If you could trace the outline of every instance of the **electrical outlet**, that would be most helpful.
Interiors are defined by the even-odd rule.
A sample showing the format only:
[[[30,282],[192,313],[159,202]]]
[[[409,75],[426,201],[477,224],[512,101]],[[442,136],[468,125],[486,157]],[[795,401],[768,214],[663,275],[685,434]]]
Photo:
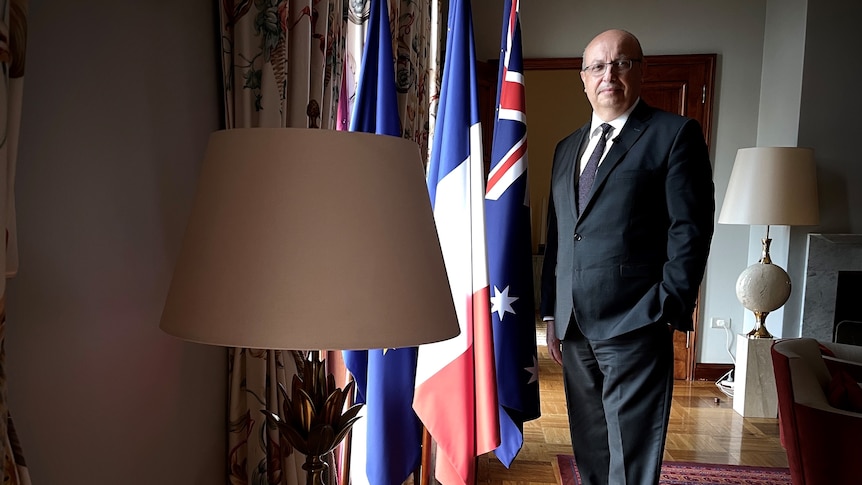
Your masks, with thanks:
[[[711,322],[711,328],[730,328],[730,318],[712,317]]]

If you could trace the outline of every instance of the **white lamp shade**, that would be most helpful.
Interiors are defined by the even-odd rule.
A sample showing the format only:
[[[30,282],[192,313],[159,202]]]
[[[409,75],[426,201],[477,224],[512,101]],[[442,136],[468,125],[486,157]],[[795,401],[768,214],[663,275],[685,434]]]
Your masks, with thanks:
[[[815,225],[819,223],[819,213],[816,170],[813,149],[797,147],[753,147],[738,150],[719,217],[718,222],[726,224],[771,225]]]
[[[202,168],[197,194],[162,316],[160,327],[167,333],[186,340],[215,345],[270,349],[360,349],[405,347],[456,337],[459,329],[427,191],[418,144],[398,137],[326,130],[253,128],[220,131],[211,135]]]

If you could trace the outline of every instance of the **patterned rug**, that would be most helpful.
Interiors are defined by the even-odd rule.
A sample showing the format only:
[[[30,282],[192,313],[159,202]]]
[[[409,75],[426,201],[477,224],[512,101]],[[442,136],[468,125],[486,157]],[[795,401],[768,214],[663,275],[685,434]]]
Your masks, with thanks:
[[[677,462],[665,462],[662,466],[660,485],[727,485],[731,484],[760,485],[791,485],[790,470],[786,468],[777,468]],[[561,485],[581,485],[580,478],[573,457],[569,455],[557,455],[557,462],[560,473]]]

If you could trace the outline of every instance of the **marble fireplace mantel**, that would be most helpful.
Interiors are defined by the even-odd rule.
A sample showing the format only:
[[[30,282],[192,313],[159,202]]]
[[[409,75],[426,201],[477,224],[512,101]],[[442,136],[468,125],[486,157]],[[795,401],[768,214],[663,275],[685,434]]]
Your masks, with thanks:
[[[833,341],[835,305],[837,295],[838,275],[839,271],[862,271],[862,234],[809,234],[808,238],[806,275],[804,286],[804,300],[801,336],[814,338],[823,341]]]

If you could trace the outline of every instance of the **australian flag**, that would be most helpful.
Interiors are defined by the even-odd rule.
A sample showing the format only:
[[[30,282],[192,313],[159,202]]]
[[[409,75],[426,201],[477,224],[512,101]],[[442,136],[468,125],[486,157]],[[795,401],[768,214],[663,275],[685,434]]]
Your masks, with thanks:
[[[497,105],[490,169],[486,192],[487,241],[498,396],[500,411],[501,444],[494,453],[505,466],[509,467],[523,445],[523,423],[540,416],[534,297],[532,274],[532,250],[527,167],[527,148],[525,108],[525,91],[519,17],[519,0],[505,0],[501,53],[498,76]]]
[[[365,447],[366,471],[368,483],[386,485],[400,484],[419,466],[421,455],[421,425],[412,407],[417,357],[417,347],[344,352],[345,364],[357,383],[358,401],[366,403],[367,425],[366,443],[356,443],[357,447]],[[401,137],[401,132],[397,101],[391,34],[386,0],[371,0],[371,9],[355,103],[349,130]]]

